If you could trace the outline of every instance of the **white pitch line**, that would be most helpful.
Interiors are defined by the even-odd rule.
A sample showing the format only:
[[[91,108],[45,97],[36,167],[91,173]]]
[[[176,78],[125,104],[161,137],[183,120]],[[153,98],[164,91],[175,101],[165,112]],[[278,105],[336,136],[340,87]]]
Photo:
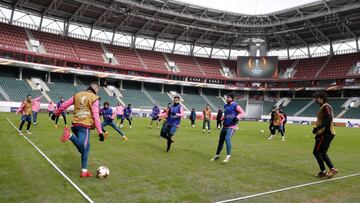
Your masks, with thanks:
[[[24,135],[23,137],[41,154],[60,174],[78,191],[89,203],[94,203],[94,201],[84,192],[60,169],[40,150],[33,142]],[[16,127],[8,117],[7,119],[12,126],[13,126],[15,130],[19,130]]]
[[[252,198],[266,195],[285,191],[309,186],[323,183],[338,180],[348,178],[360,175],[360,173],[355,173],[357,174],[353,174],[339,177],[320,181],[312,182],[294,186],[284,188],[276,190],[269,191],[267,192],[259,193],[247,196],[231,199],[215,202],[218,203],[224,203],[231,202],[248,199]]]

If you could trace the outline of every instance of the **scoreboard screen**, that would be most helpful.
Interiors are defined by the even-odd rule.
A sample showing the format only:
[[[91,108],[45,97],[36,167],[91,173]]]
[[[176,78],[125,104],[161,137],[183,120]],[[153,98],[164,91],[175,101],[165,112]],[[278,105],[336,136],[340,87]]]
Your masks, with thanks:
[[[277,77],[278,69],[278,58],[277,56],[271,57],[246,57],[238,56],[237,61],[237,77],[244,78],[275,78]]]

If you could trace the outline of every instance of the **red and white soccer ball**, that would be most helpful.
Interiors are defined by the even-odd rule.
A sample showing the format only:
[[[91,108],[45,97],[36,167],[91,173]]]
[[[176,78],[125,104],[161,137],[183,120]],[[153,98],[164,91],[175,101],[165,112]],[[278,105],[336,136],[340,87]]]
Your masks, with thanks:
[[[100,178],[107,178],[105,177],[109,176],[110,172],[108,167],[104,166],[100,166],[97,170],[97,177]]]

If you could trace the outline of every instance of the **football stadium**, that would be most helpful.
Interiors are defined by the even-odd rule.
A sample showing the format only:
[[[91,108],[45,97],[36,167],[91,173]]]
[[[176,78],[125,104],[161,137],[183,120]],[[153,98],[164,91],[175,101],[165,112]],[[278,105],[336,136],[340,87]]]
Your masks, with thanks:
[[[221,0],[0,0],[0,202],[224,202],[360,202],[360,130],[360,0]]]

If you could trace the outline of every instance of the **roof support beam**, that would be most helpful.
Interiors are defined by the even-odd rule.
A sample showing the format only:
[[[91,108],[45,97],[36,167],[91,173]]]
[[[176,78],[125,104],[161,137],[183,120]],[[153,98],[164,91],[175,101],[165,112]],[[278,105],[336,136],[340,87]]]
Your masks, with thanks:
[[[86,11],[90,6],[89,4],[82,4],[74,13],[71,17],[70,16],[69,22],[73,21],[77,21],[79,19],[84,15]]]

